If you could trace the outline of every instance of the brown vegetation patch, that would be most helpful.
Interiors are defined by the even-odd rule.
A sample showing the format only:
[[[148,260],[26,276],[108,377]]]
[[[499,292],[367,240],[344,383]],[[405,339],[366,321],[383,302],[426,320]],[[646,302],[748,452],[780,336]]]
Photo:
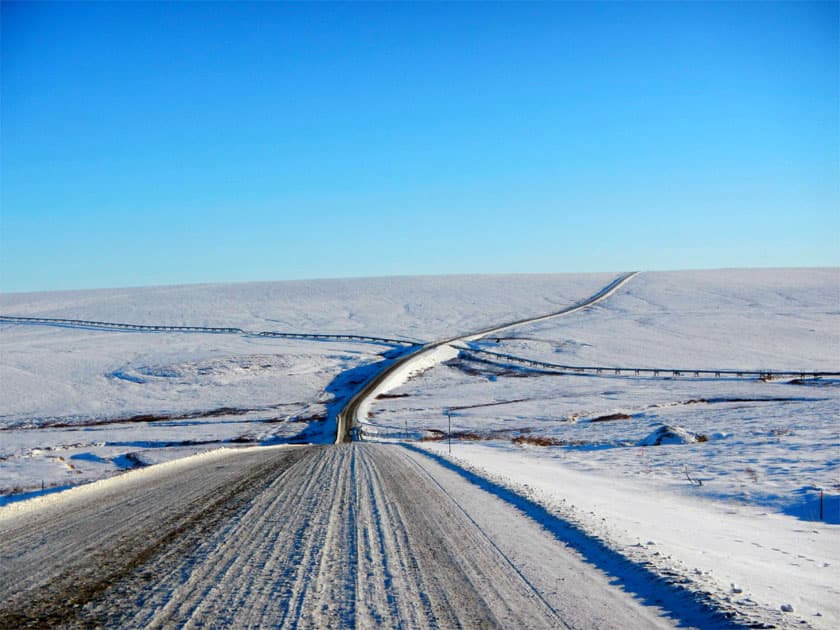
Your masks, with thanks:
[[[526,445],[524,444],[539,446],[583,446],[591,443],[581,440],[564,440],[545,436],[521,435],[511,439],[513,443],[519,445]]]
[[[489,436],[483,436],[474,432],[470,432],[465,431],[459,432],[452,433],[452,438],[454,439],[470,441],[477,441],[491,439]]]
[[[624,413],[615,413],[597,417],[590,420],[590,422],[602,422],[618,420],[622,420],[631,419],[632,416]]]
[[[72,428],[91,427],[115,424],[136,423],[147,423],[201,419],[206,419],[227,416],[238,416],[263,410],[267,408],[252,408],[220,407],[215,409],[169,414],[141,414],[123,417],[93,419],[70,421],[58,419],[54,420],[47,420],[34,427],[22,426],[14,426],[0,427],[0,431],[9,430],[18,430],[22,428]]]
[[[492,433],[488,434],[480,434],[475,432],[465,431],[456,431],[451,434],[452,439],[468,441],[481,441],[494,439],[494,435]],[[423,436],[420,441],[426,442],[431,441],[441,441],[446,439],[450,436],[446,432],[435,429],[425,429],[426,435]]]

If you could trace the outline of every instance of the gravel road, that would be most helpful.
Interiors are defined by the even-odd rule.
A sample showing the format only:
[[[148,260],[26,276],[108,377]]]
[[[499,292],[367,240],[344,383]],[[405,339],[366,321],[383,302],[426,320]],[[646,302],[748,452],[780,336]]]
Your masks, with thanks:
[[[197,458],[165,475],[131,474],[86,493],[60,498],[20,513],[0,513],[0,627],[225,627],[380,627],[453,628],[457,627],[582,628],[671,627],[673,622],[610,584],[608,578],[514,508],[423,455],[396,445],[355,443],[324,447],[249,449],[221,458]]]

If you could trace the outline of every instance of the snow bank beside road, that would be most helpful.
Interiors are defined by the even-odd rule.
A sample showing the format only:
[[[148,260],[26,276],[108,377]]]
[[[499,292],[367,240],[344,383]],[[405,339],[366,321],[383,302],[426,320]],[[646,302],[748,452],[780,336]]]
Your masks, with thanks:
[[[778,625],[795,624],[800,618],[817,628],[833,629],[840,626],[840,530],[822,523],[804,522],[780,514],[770,514],[755,507],[711,501],[694,495],[690,484],[640,482],[576,471],[527,451],[520,452],[472,444],[457,443],[453,448],[453,460],[477,470],[537,502],[639,563],[649,563],[665,576],[675,571],[691,582],[690,588],[710,592],[726,607],[732,607],[748,613],[757,607],[772,612]],[[446,445],[426,442],[422,447],[439,454],[446,454]],[[782,605],[792,605],[793,614],[782,614]]]
[[[36,496],[28,500],[10,503],[0,507],[0,523],[10,519],[14,519],[33,511],[66,504],[98,493],[112,494],[123,492],[126,487],[148,483],[154,480],[168,477],[184,469],[224,460],[228,458],[263,449],[281,449],[300,448],[295,445],[278,445],[234,448],[219,448],[142,468],[127,471],[120,475],[69,488],[61,492],[47,492],[40,496]]]

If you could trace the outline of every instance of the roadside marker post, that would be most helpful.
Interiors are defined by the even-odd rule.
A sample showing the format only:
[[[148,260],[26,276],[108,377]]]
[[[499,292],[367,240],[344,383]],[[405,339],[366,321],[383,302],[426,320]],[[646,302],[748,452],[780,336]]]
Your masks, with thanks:
[[[819,515],[819,520],[822,521],[824,520],[824,491],[821,487],[820,492]]]
[[[451,412],[448,408],[445,412],[448,418],[448,452],[451,456]]]

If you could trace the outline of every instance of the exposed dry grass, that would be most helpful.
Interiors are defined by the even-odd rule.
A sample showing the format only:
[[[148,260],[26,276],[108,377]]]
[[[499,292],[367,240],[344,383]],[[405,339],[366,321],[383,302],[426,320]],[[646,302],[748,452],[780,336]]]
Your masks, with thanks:
[[[541,436],[525,435],[521,435],[511,439],[513,443],[519,445],[528,444],[538,446],[553,446],[562,445],[563,441],[553,438]]]
[[[512,439],[513,444],[521,445],[550,446],[583,446],[591,443],[583,440],[566,440],[544,436],[526,435],[520,435]]]
[[[473,432],[463,431],[458,431],[451,434],[452,439],[468,441],[480,441],[493,439],[493,436],[489,435],[484,435]],[[434,429],[426,429],[427,434],[422,437],[420,441],[424,442],[433,441],[441,441],[447,439],[448,435],[445,432]]]

